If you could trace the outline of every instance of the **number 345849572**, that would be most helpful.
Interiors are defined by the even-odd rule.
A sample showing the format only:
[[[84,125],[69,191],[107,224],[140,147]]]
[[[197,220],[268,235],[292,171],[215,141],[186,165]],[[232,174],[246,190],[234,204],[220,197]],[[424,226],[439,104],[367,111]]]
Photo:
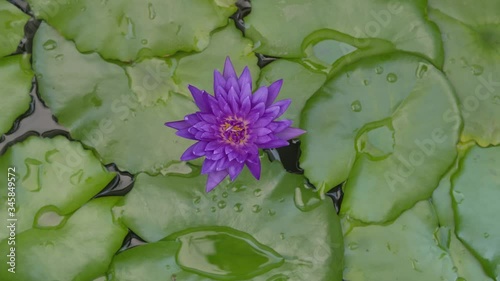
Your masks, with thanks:
[[[15,212],[15,198],[16,178],[16,173],[15,175],[16,170],[15,167],[9,167],[7,173],[8,199],[8,204],[9,206],[8,211],[11,212]]]

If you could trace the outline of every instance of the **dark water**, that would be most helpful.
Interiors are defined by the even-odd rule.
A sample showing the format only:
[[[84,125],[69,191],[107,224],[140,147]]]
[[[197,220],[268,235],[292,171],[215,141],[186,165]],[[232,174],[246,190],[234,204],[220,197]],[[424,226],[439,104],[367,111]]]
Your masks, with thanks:
[[[18,142],[20,142],[33,135],[50,138],[58,135],[62,135],[73,141],[79,141],[72,139],[70,132],[58,123],[56,118],[40,97],[38,90],[36,79],[34,77],[32,89],[30,95],[32,99],[30,107],[28,111],[18,118],[10,131],[0,138],[0,155],[2,155],[9,147]],[[271,161],[280,161],[289,173],[303,174],[303,170],[300,168],[299,159],[301,151],[300,148],[300,141],[296,140],[291,140],[289,146],[277,149],[268,150],[266,151]],[[122,196],[128,193],[133,188],[134,182],[134,176],[126,171],[120,171],[114,163],[110,163],[105,166],[110,171],[118,174],[101,192],[94,197],[113,196]],[[28,4],[23,0],[8,0],[13,4],[32,17],[25,26],[25,36],[21,41],[15,53],[13,54],[32,53],[33,38],[41,22],[33,18],[33,14]],[[235,21],[236,26],[244,33],[244,17],[248,15],[251,11],[251,4],[249,0],[237,0],[238,11],[230,17]],[[146,243],[143,239],[131,231],[129,231],[119,252],[123,251],[132,247]],[[331,188],[327,194],[332,200],[337,212],[339,211],[343,196],[341,185]],[[261,68],[278,59],[260,54],[256,54],[258,61],[258,66]]]

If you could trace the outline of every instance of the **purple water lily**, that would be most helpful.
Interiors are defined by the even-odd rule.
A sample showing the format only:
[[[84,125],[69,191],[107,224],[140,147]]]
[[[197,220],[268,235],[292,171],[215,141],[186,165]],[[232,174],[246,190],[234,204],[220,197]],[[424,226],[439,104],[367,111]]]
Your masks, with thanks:
[[[229,174],[231,182],[239,175],[245,164],[256,179],[260,178],[261,167],[259,155],[259,148],[265,149],[276,148],[289,145],[287,140],[298,137],[306,131],[291,127],[292,120],[275,120],[283,114],[291,103],[290,99],[281,100],[274,103],[281,88],[283,81],[279,80],[268,86],[261,87],[252,94],[252,78],[249,70],[246,66],[239,78],[236,73],[230,59],[226,58],[223,74],[216,70],[214,72],[214,87],[215,97],[189,84],[189,89],[200,111],[185,116],[184,120],[164,123],[165,125],[178,130],[176,134],[181,137],[199,141],[187,149],[181,156],[181,160],[186,161],[205,156],[201,172],[208,175],[205,191],[210,192]]]

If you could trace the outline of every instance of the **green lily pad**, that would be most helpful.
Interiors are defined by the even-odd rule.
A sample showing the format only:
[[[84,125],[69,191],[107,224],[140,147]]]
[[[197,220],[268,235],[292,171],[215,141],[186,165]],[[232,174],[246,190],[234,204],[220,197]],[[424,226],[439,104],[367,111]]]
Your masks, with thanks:
[[[7,1],[0,1],[0,58],[15,52],[24,34],[24,26],[30,17],[24,13],[16,7]]]
[[[130,2],[126,2],[118,0],[107,0],[87,2],[77,2],[69,0],[52,1],[36,0],[28,0],[37,18],[43,19],[53,26],[68,39],[74,40],[80,51],[85,52],[95,51],[101,54],[104,58],[125,61],[131,61],[143,55],[161,57],[174,54],[179,51],[201,51],[208,46],[211,32],[219,27],[227,25],[229,16],[236,11],[234,0],[219,0],[215,1],[193,0],[178,1],[172,0],[165,1],[157,0]],[[93,19],[89,23],[89,18]]]
[[[119,198],[115,197],[94,199],[68,217],[63,225],[58,225],[48,229],[34,228],[17,234],[15,248],[15,274],[7,271],[9,258],[4,254],[0,258],[1,266],[0,279],[5,280],[21,280],[25,281],[54,280],[93,280],[105,275],[113,256],[120,247],[127,232],[126,228],[114,221],[111,208]],[[2,253],[10,253],[7,240],[2,240],[0,247]]]
[[[15,190],[15,216],[18,220],[16,227],[17,234],[21,234],[35,226],[42,227],[49,227],[55,223],[61,223],[64,216],[71,214],[99,192],[112,180],[115,175],[107,171],[91,152],[82,148],[81,143],[71,142],[64,137],[59,136],[52,139],[48,139],[36,137],[31,137],[21,143],[16,144],[0,157],[0,169],[6,172],[10,169],[14,176],[0,178],[0,184],[5,187],[9,186],[7,178],[13,178]],[[5,191],[0,197],[1,206],[5,210],[12,207]],[[9,236],[7,232],[1,231],[0,240]],[[8,213],[4,211],[0,216],[5,221],[8,217]]]
[[[29,95],[29,92],[31,88],[31,81],[33,77],[33,73],[29,65],[29,55],[17,55],[3,58],[0,58],[0,85],[3,85],[0,89],[0,99],[2,102],[2,113],[0,116],[0,135],[9,131],[12,127],[14,122],[18,117],[29,109],[31,99]]]
[[[262,69],[258,84],[260,86],[269,85],[276,80],[283,79],[283,84],[278,99],[291,98],[292,102],[290,106],[282,116],[285,119],[291,119],[297,127],[300,122],[300,113],[307,100],[322,86],[326,79],[326,74],[319,72],[315,72],[310,70],[299,63],[283,59],[280,59],[267,65]]]
[[[457,235],[482,263],[486,271],[490,277],[500,279],[500,227],[496,219],[500,210],[497,200],[500,196],[500,147],[481,148],[476,145],[468,150],[466,154],[460,163],[460,167],[458,171],[452,178],[452,188],[453,208],[455,213],[456,231]]]
[[[237,72],[241,73],[244,67],[248,66],[253,77],[255,77],[253,81],[254,86],[259,73],[256,56],[252,51],[252,41],[242,38],[240,31],[232,27],[227,27],[212,35],[212,43],[202,52],[189,55],[177,55],[162,59],[155,58],[151,59],[147,59],[126,68],[127,73],[132,83],[132,89],[137,96],[140,103],[147,106],[156,103],[161,100],[165,101],[169,97],[164,93],[175,92],[183,94],[191,99],[191,94],[188,89],[189,84],[213,94],[213,73],[214,69],[222,70],[222,64],[226,56],[230,57]],[[231,45],[231,49],[226,47]]]
[[[324,199],[312,190],[305,188],[304,177],[286,173],[282,168],[280,163],[270,163],[263,158],[261,181],[254,180],[249,171],[245,169],[236,181],[230,183],[228,179],[210,193],[204,192],[205,176],[198,176],[199,171],[193,173],[192,177],[180,176],[158,176],[154,177],[144,174],[138,176],[133,190],[126,195],[122,206],[115,207],[115,213],[120,214],[125,224],[141,237],[150,242],[156,242],[162,239],[184,241],[207,236],[207,232],[224,232],[237,240],[246,242],[228,242],[226,238],[219,240],[236,244],[230,247],[214,246],[218,250],[210,254],[209,260],[211,267],[206,264],[204,255],[209,254],[210,242],[202,242],[203,248],[188,248],[183,253],[190,258],[181,258],[177,255],[177,266],[172,265],[172,255],[180,245],[164,244],[171,249],[162,255],[162,260],[149,265],[143,262],[133,271],[138,274],[151,266],[156,268],[142,278],[152,280],[159,274],[186,276],[193,276],[183,272],[202,274],[186,280],[207,280],[206,276],[213,276],[217,266],[229,279],[238,280],[250,278],[256,280],[342,280],[342,238],[339,222],[332,203],[329,199]],[[253,257],[251,262],[240,263],[240,258],[228,258],[235,255],[234,247],[242,250],[240,257],[248,255]],[[152,256],[146,257],[151,260],[160,254],[150,252]],[[266,264],[264,273],[260,271],[262,264]],[[233,274],[239,273],[243,275],[238,278]],[[170,272],[165,264],[171,264]],[[133,258],[135,260],[144,256],[140,255]]]
[[[301,167],[305,169],[305,174],[321,193],[347,180],[344,187],[345,194],[341,212],[351,218],[365,222],[382,222],[395,219],[401,212],[411,207],[418,201],[430,197],[442,176],[453,162],[457,154],[455,146],[458,140],[460,120],[443,118],[442,113],[446,111],[458,114],[458,110],[451,87],[440,71],[424,60],[413,56],[401,54],[392,54],[363,59],[346,67],[320,89],[307,103],[301,116],[301,127],[309,132],[303,136]],[[377,208],[372,207],[373,202],[377,202]]]
[[[174,56],[166,62],[156,59],[144,61],[127,69],[128,75],[122,67],[105,61],[97,54],[80,54],[72,42],[66,40],[47,24],[42,24],[37,32],[34,42],[34,68],[38,79],[40,94],[60,123],[69,129],[72,137],[95,149],[105,163],[115,162],[121,169],[134,173],[143,171],[156,174],[179,162],[180,155],[191,144],[175,135],[175,131],[164,127],[165,122],[183,119],[185,115],[196,111],[197,109],[191,97],[187,98],[184,87],[188,84],[206,86],[213,75],[213,69],[222,69],[227,49],[231,49],[233,62],[239,66],[256,64],[256,59],[252,52],[248,53],[250,44],[233,26],[229,26],[212,35],[217,39],[204,52],[190,56]],[[169,72],[168,63],[175,63],[176,69]],[[200,70],[211,69],[211,71],[192,76]],[[224,46],[226,42],[234,42],[231,48]]]
[[[459,168],[459,161],[457,160],[454,165],[442,179],[438,187],[434,192],[432,196],[432,203],[438,219],[440,227],[435,233],[441,247],[448,251],[454,263],[457,274],[462,278],[457,280],[472,280],[491,281],[494,280],[487,276],[481,264],[467,248],[463,244],[457,237],[455,233],[455,216],[452,203],[451,190],[452,186],[451,181],[452,176],[456,173]],[[458,145],[459,159],[463,157],[466,151],[472,144],[468,143]]]
[[[272,1],[262,0],[253,0],[252,5],[252,13],[245,18],[246,29],[246,35],[254,41],[258,47],[256,51],[267,55],[290,58],[296,58],[303,57],[308,46],[303,43],[332,39],[347,43],[357,48],[368,48],[381,39],[392,45],[397,49],[417,53],[439,64],[442,56],[440,49],[442,44],[436,27],[425,18],[426,1],[365,1],[357,0],[346,3],[342,1],[320,0],[307,1],[295,0]],[[333,31],[339,34],[325,37],[325,31]],[[285,28],[292,32],[283,32]],[[346,50],[345,55],[350,51]]]
[[[461,137],[462,142],[473,140],[482,146],[495,145],[500,144],[500,31],[500,1],[487,0],[478,5],[474,2],[466,1],[458,3],[454,1],[431,1],[431,6],[437,9],[431,9],[430,16],[439,26],[443,35],[443,41],[445,53],[445,59],[443,70],[456,90],[460,103],[461,115],[464,121],[464,127]],[[446,112],[449,118],[461,118],[450,112]]]
[[[358,226],[347,230],[345,237],[345,262],[344,279],[360,281],[391,280],[401,279],[407,281],[418,281],[427,280],[431,281],[450,280],[459,280],[453,263],[448,253],[437,244],[434,233],[439,225],[431,204],[427,201],[420,201],[413,208],[403,213],[399,218],[387,225],[378,225]]]

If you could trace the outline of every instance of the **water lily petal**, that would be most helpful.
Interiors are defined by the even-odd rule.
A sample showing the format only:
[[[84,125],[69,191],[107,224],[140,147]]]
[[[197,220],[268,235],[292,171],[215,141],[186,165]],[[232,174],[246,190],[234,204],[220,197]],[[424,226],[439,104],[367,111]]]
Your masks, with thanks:
[[[273,106],[278,106],[280,109],[278,115],[275,117],[278,118],[287,110],[291,103],[291,99],[283,99],[285,100],[281,100],[275,103]]]
[[[187,161],[195,159],[201,157],[199,156],[194,154],[193,151],[195,147],[196,147],[198,143],[196,143],[192,145],[182,154],[183,155],[179,158],[183,161]]]
[[[202,165],[201,173],[203,174],[207,174],[211,172],[215,171],[215,168],[217,161],[216,161],[209,159],[205,159]]]
[[[296,138],[301,135],[305,133],[306,131],[303,130],[298,128],[290,127],[289,127],[280,132],[275,134],[275,136],[281,139],[286,140]]]
[[[191,93],[195,103],[202,112],[206,112],[210,111],[210,107],[206,98],[207,93],[203,91],[202,91],[194,86],[190,85],[188,85],[188,88]]]
[[[241,105],[240,112],[239,112],[242,117],[246,117],[249,112],[250,112],[251,108],[251,104],[250,97],[246,97],[242,102]]]
[[[268,88],[268,95],[266,103],[266,106],[269,106],[274,102],[278,95],[282,86],[283,82],[283,80],[281,79],[272,83]]]
[[[207,142],[199,141],[193,148],[193,152],[192,152],[194,155],[201,156],[205,155],[205,147],[207,146]]]
[[[183,130],[179,130],[176,132],[176,136],[177,135],[181,137],[194,140],[199,140],[194,136],[196,135],[194,135],[188,131],[190,129],[181,129]]]
[[[225,63],[223,73],[223,77],[227,80],[232,77],[235,78],[237,78],[237,76],[231,61],[229,57],[227,57],[225,61]]]
[[[232,77],[226,81],[226,83],[225,88],[228,92],[230,88],[234,88],[236,92],[240,93],[240,87],[236,78]]]
[[[229,159],[228,161],[227,157],[223,157],[217,161],[216,167],[216,171],[220,171],[225,170],[228,168],[229,164]]]
[[[218,70],[214,70],[214,83],[213,88],[215,93],[216,90],[219,86],[223,88],[226,83],[226,81],[222,75]]]
[[[212,151],[222,146],[224,144],[218,140],[214,140],[216,141],[212,141],[207,144],[206,150],[208,150]]]
[[[269,134],[273,132],[271,130],[267,128],[261,127],[262,128],[257,128],[253,130],[253,133],[260,137],[260,136],[264,136]]]
[[[245,163],[254,177],[258,180],[260,179],[261,167],[260,158],[259,160],[258,154],[257,156],[253,156],[246,160]]]
[[[224,170],[225,171],[212,172],[208,174],[208,176],[206,186],[206,192],[209,192],[215,188],[228,174],[228,172]]]
[[[243,91],[244,86],[249,85],[250,87],[250,92],[252,89],[252,80],[250,71],[248,67],[245,67],[242,72],[238,80],[239,86],[240,84],[240,89],[242,89]]]
[[[234,88],[231,88],[229,91],[228,96],[228,100],[231,107],[233,113],[235,114],[239,112],[240,111],[239,100],[238,96]]]
[[[261,86],[252,96],[252,103],[255,104],[264,103],[264,106],[266,102],[268,97],[268,88],[265,86]]]
[[[178,130],[183,129],[189,128],[191,125],[185,121],[183,120],[179,121],[167,122],[166,121],[165,126],[167,126]]]
[[[276,139],[265,143],[259,144],[259,148],[266,149],[277,148],[290,145],[289,144],[288,141],[281,139]]]
[[[232,161],[228,169],[229,174],[231,182],[232,180],[233,182],[236,178],[241,172],[244,166],[244,164],[236,162],[237,161]]]

